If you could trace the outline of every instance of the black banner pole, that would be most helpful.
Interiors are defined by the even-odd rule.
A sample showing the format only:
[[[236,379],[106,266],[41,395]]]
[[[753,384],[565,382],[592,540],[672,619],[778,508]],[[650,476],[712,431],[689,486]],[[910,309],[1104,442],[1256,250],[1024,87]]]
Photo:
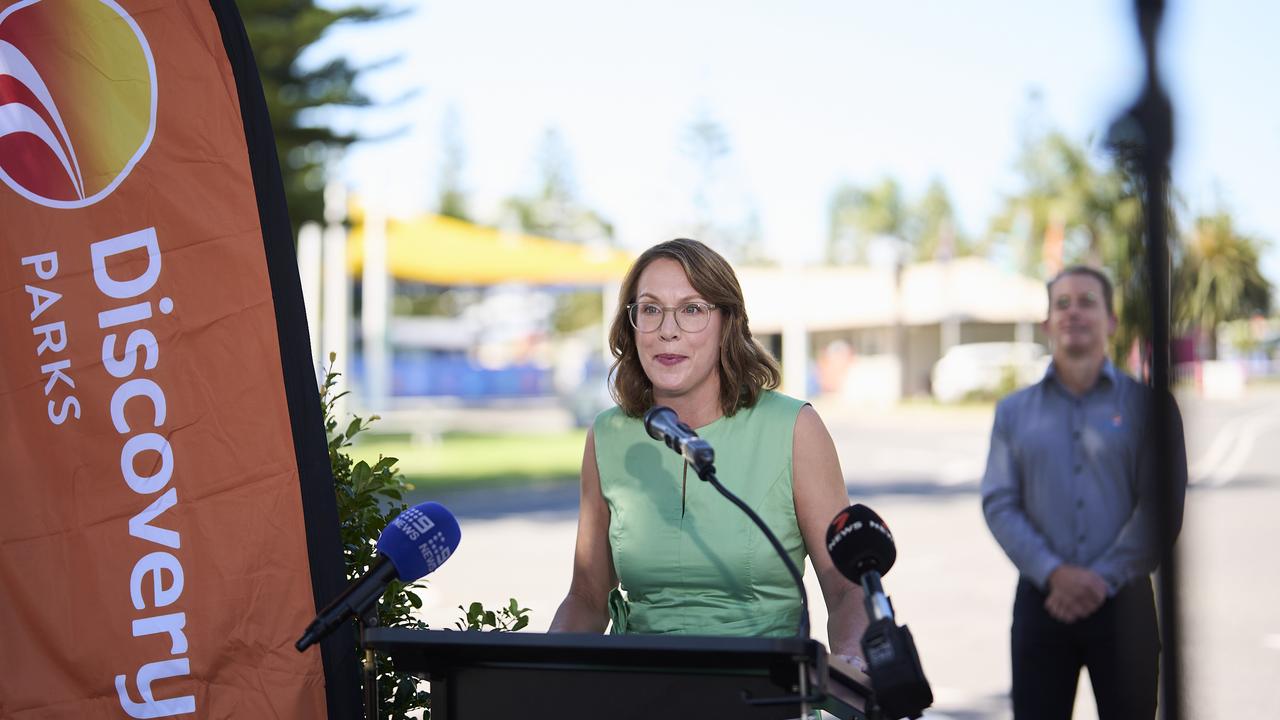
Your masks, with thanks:
[[[1137,164],[1142,178],[1147,278],[1151,311],[1150,404],[1148,411],[1148,441],[1146,449],[1156,477],[1158,521],[1155,531],[1160,554],[1157,595],[1162,649],[1160,676],[1160,706],[1163,719],[1178,720],[1182,717],[1179,587],[1178,559],[1174,546],[1182,510],[1173,475],[1173,453],[1175,446],[1174,408],[1170,385],[1170,270],[1168,198],[1173,137],[1173,107],[1161,81],[1158,50],[1159,32],[1165,9],[1164,0],[1135,0],[1135,12],[1144,60],[1145,82],[1138,100],[1112,127],[1112,139],[1132,143],[1137,151]]]

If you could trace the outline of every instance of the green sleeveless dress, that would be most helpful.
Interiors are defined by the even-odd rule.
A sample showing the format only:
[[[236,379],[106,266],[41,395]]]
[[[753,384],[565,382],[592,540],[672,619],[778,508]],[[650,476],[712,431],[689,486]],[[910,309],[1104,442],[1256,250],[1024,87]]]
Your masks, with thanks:
[[[800,613],[799,597],[791,577],[763,534],[745,514],[689,469],[686,476],[684,459],[647,435],[639,418],[629,418],[617,407],[599,414],[593,426],[594,444],[602,491],[610,511],[609,542],[621,587],[610,594],[611,633],[783,636],[795,633]],[[804,402],[767,390],[755,405],[695,430],[715,448],[717,478],[761,516],[802,571],[805,548],[796,518],[792,487],[792,440],[796,418]]]

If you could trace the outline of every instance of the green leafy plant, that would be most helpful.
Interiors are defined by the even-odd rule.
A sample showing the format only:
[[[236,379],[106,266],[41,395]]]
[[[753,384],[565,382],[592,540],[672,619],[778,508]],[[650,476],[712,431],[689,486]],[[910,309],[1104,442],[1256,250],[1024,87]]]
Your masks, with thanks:
[[[397,457],[381,457],[372,465],[363,460],[354,463],[346,451],[356,436],[378,419],[376,415],[366,418],[354,417],[341,431],[334,409],[338,400],[348,393],[336,391],[339,374],[333,370],[336,355],[331,353],[320,392],[337,503],[346,577],[350,582],[369,570],[377,555],[375,540],[390,522],[408,507],[403,499],[405,490],[411,489],[396,469]],[[409,713],[420,710],[428,717],[429,695],[412,675],[396,676],[392,659],[378,654],[376,660],[379,707],[378,716],[388,718],[407,718]],[[426,628],[427,624],[413,616],[413,611],[422,607],[422,600],[415,591],[420,585],[391,581],[377,608],[378,625],[386,627]],[[354,651],[363,658],[363,650],[357,646]]]
[[[502,608],[497,611],[487,610],[480,602],[472,602],[469,607],[457,606],[465,614],[463,618],[457,621],[456,626],[459,630],[483,630],[487,629],[495,631],[517,631],[527,626],[529,620],[527,608],[521,608],[516,598],[511,598],[507,607]]]
[[[375,414],[365,419],[355,415],[341,432],[335,410],[336,402],[348,393],[336,390],[340,373],[333,371],[336,355],[331,352],[320,392],[337,503],[346,577],[351,582],[369,570],[377,555],[375,540],[390,522],[408,507],[404,500],[405,492],[413,489],[397,468],[398,458],[381,456],[372,464],[365,460],[353,461],[347,450],[355,437],[380,418]],[[430,695],[413,675],[397,675],[390,657],[376,655],[376,672],[379,702],[378,717],[394,720],[407,720],[411,714],[421,711],[423,720],[430,720]],[[414,611],[422,608],[422,601],[417,592],[424,584],[391,581],[377,608],[378,624],[384,627],[427,628],[427,624],[414,616]],[[517,631],[528,625],[528,611],[512,597],[508,606],[497,611],[487,610],[479,601],[471,604],[457,624],[459,630]],[[354,650],[362,658],[364,651],[358,647]]]

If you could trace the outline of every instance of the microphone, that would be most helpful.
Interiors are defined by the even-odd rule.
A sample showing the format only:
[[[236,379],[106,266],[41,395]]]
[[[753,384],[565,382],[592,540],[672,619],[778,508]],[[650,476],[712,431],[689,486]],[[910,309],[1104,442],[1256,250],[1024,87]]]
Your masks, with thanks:
[[[714,464],[714,451],[708,443],[700,438],[688,425],[680,421],[676,412],[666,406],[654,406],[645,413],[643,421],[646,432],[654,439],[665,443],[668,447],[684,457],[697,470],[710,467]]]
[[[377,540],[378,558],[366,573],[354,581],[313,620],[295,646],[299,653],[327,635],[349,618],[363,615],[381,596],[390,582],[396,578],[408,584],[434,571],[452,555],[460,542],[460,529],[456,518],[443,506],[434,502],[425,502],[406,510],[389,523]]]
[[[882,519],[872,509],[860,504],[855,504],[839,512],[828,527],[826,538],[828,551],[837,569],[848,579],[863,586],[866,593],[867,609],[873,620],[884,618],[893,619],[894,613],[890,602],[884,592],[880,580],[888,572],[896,560],[896,548],[892,534]]]
[[[909,628],[896,625],[892,604],[882,588],[881,579],[891,568],[896,560],[896,548],[893,536],[887,525],[874,511],[861,504],[855,504],[837,513],[826,531],[827,549],[836,568],[848,579],[861,585],[864,591],[867,612],[872,620],[860,640],[877,705],[886,718],[917,717],[933,702],[932,692],[924,673]]]

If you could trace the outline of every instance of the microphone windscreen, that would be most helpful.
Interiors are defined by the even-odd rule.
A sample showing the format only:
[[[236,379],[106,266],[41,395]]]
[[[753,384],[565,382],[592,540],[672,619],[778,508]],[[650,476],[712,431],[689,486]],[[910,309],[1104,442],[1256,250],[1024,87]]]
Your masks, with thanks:
[[[377,546],[379,552],[389,558],[396,569],[399,579],[405,582],[412,582],[434,571],[450,557],[460,542],[460,527],[452,513],[443,506],[434,502],[425,502],[406,510],[388,524],[378,539]]]
[[[676,427],[679,422],[678,416],[675,411],[665,406],[653,406],[644,415],[643,422],[646,432],[655,440],[664,441],[663,427],[672,428]]]
[[[855,504],[839,512],[828,527],[826,538],[828,551],[837,569],[854,583],[860,582],[864,573],[875,569],[881,576],[885,576],[896,560],[896,548],[893,537],[886,524],[874,511],[861,504]]]

